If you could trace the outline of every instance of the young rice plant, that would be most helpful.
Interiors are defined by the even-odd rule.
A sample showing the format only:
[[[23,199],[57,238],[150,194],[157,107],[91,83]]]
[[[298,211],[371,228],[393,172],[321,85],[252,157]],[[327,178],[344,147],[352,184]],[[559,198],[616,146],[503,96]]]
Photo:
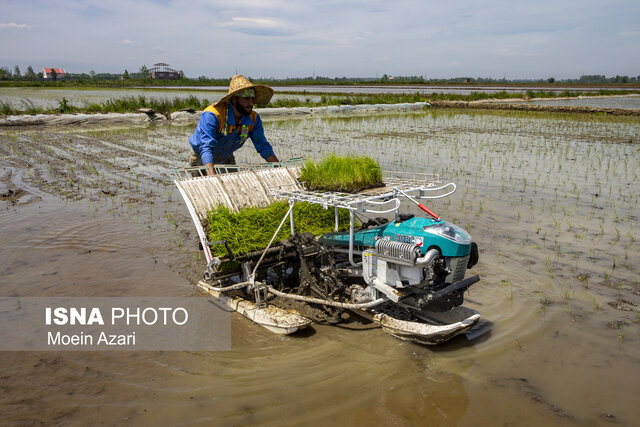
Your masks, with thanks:
[[[333,154],[316,163],[310,160],[306,162],[302,169],[301,175],[299,180],[304,183],[307,188],[311,190],[332,191],[353,192],[382,185],[382,171],[379,164],[371,158],[366,156],[350,156],[340,157]]]
[[[209,241],[226,241],[234,255],[243,254],[266,247],[289,208],[287,201],[277,201],[265,208],[245,208],[234,214],[227,208],[222,205],[209,212],[207,219],[207,231]],[[335,223],[334,209],[324,209],[321,205],[305,203],[296,203],[293,210],[296,232],[309,232],[318,235],[333,231]],[[347,229],[349,222],[349,212],[345,209],[339,209],[339,219],[342,231]],[[290,228],[287,221],[276,237],[275,243],[290,236]],[[213,255],[223,257],[227,254],[224,245],[217,245],[213,247]]]

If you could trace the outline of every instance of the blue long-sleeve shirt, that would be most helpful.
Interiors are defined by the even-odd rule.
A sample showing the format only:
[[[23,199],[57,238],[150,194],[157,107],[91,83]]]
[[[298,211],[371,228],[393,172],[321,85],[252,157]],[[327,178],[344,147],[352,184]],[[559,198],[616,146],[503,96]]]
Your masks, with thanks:
[[[251,138],[256,150],[265,160],[269,157],[275,155],[272,147],[265,137],[261,119],[256,112],[254,121],[250,115],[242,115],[240,125],[236,127],[232,106],[227,104],[226,123],[227,135],[223,133],[225,129],[221,129],[220,121],[217,115],[210,111],[205,110],[201,115],[199,122],[194,132],[189,139],[193,151],[201,156],[203,164],[221,162],[227,159],[237,150],[242,147],[247,138]],[[253,128],[246,136],[242,136],[242,126],[249,126],[253,124]]]

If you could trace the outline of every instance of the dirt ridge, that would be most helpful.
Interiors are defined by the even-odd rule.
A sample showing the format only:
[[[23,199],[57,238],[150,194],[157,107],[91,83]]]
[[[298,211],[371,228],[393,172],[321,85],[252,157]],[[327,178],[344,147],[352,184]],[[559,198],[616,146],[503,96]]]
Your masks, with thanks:
[[[432,108],[447,108],[470,109],[512,110],[523,111],[565,112],[570,113],[602,113],[621,116],[640,116],[640,110],[613,108],[601,108],[582,106],[561,106],[541,105],[488,101],[457,101],[441,100],[430,102]]]

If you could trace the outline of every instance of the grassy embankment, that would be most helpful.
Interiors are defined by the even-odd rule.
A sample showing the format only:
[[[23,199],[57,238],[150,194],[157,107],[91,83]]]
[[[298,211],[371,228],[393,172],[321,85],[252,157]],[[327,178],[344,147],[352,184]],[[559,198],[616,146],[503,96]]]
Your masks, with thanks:
[[[288,203],[284,201],[277,201],[265,208],[245,208],[233,214],[228,208],[221,206],[209,212],[207,219],[208,238],[211,242],[225,240],[234,254],[242,254],[266,247],[288,209]],[[330,155],[319,162],[307,161],[303,167],[300,179],[309,189],[352,192],[382,184],[382,171],[378,163],[370,157],[340,156]],[[335,223],[334,209],[325,209],[320,205],[305,203],[295,203],[293,213],[297,231],[304,231],[319,235],[333,231]],[[349,212],[345,209],[339,209],[339,221],[344,231],[349,223]],[[290,228],[284,226],[276,237],[276,243],[290,236]],[[214,246],[214,254],[218,256],[226,256],[226,250],[223,245]]]
[[[543,91],[527,91],[526,94],[503,91],[495,93],[473,92],[468,95],[464,95],[433,93],[430,95],[418,93],[410,94],[380,94],[368,95],[338,94],[312,94],[316,96],[320,96],[320,100],[287,98],[277,99],[265,106],[257,107],[312,107],[342,105],[381,104],[390,104],[420,102],[443,100],[473,101],[487,99],[507,99],[548,98],[607,95],[639,94],[640,91],[599,90],[594,92],[565,91],[558,93]],[[141,108],[149,108],[158,113],[166,115],[174,111],[189,109],[202,110],[212,103],[207,99],[200,99],[193,95],[185,97],[148,98],[143,95],[110,99],[101,103],[83,102],[80,106],[70,104],[66,98],[59,99],[57,108],[47,108],[36,106],[34,102],[28,99],[24,99],[21,106],[14,106],[11,102],[0,100],[0,115],[46,114],[67,113],[105,113],[112,112],[121,113],[134,112]],[[302,95],[312,95],[303,91]]]

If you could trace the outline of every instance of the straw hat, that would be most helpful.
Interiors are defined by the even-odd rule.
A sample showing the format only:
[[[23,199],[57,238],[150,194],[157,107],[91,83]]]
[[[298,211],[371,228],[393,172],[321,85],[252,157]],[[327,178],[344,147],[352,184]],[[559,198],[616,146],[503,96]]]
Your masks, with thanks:
[[[231,97],[243,89],[252,88],[255,93],[255,104],[266,105],[270,100],[274,92],[273,89],[265,85],[254,85],[242,75],[236,75],[231,78],[228,94],[214,104],[215,107],[227,102]]]

